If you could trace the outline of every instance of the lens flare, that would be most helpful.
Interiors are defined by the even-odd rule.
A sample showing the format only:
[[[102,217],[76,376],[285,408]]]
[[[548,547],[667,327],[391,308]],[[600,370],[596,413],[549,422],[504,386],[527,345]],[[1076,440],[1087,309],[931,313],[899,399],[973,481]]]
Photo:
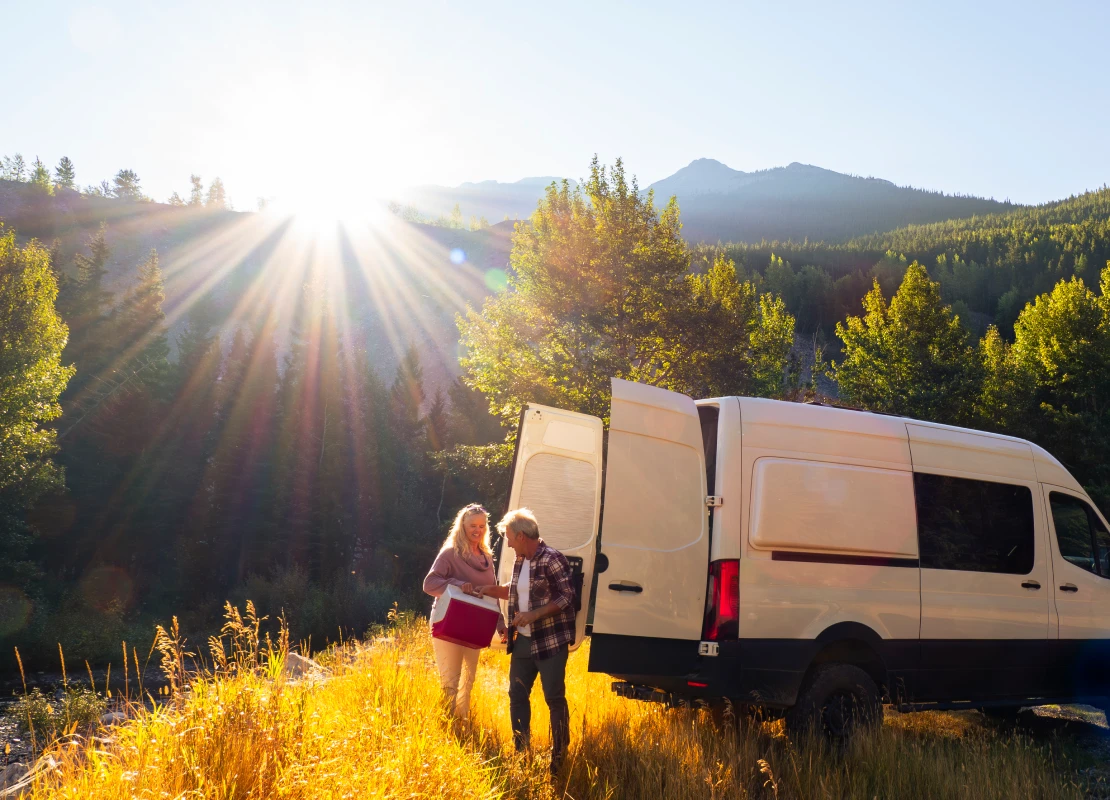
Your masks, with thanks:
[[[496,293],[504,291],[507,287],[508,281],[507,273],[503,270],[494,268],[485,272],[484,277],[485,286],[492,292]]]

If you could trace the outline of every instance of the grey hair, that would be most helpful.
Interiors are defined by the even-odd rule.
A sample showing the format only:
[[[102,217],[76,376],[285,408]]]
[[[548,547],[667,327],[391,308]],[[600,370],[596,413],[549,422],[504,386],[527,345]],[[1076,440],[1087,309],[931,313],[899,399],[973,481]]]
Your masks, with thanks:
[[[539,539],[539,526],[535,516],[531,510],[526,508],[520,508],[507,512],[497,525],[498,530],[503,536],[509,529],[532,540]]]

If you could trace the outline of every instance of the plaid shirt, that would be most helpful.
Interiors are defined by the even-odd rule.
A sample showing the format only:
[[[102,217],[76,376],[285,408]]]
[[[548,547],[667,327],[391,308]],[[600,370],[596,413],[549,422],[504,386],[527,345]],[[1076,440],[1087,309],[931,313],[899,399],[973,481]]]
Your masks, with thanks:
[[[553,602],[562,610],[531,623],[531,656],[541,660],[555,655],[562,646],[574,642],[576,630],[576,615],[573,607],[574,593],[569,563],[561,553],[545,544],[541,537],[536,551],[531,560],[529,594],[529,609],[533,611]],[[523,558],[518,556],[515,560],[509,595],[508,620],[512,622],[519,608],[517,589]],[[510,628],[510,636],[515,635],[515,629]]]

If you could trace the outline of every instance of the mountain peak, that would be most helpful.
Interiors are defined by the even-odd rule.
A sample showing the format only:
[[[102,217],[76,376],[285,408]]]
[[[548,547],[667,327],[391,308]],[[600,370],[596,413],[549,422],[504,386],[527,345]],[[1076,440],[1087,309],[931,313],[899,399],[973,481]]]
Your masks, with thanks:
[[[688,195],[697,194],[717,194],[731,192],[748,182],[749,174],[729,167],[720,161],[709,158],[698,158],[672,175],[651,185],[657,194],[668,196],[674,194]]]

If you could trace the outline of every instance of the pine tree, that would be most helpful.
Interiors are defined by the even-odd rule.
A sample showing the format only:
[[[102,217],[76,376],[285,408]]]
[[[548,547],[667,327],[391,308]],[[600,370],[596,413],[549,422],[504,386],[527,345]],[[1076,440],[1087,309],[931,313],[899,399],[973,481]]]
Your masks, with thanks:
[[[121,169],[116,175],[113,180],[114,185],[112,189],[112,195],[119,199],[129,201],[138,201],[143,199],[138,175],[133,170],[125,169]]]
[[[30,178],[30,184],[44,194],[53,194],[54,189],[49,170],[37,155],[33,163]]]
[[[453,207],[451,213],[449,226],[453,229],[463,229],[462,214],[460,206],[457,202]]]
[[[204,205],[204,194],[202,181],[200,175],[190,174],[190,180],[191,186],[188,204],[189,206],[198,207]]]
[[[170,197],[167,202],[170,206],[179,207],[183,207],[187,204],[185,202],[175,190]]]
[[[11,181],[24,182],[27,180],[26,164],[21,154],[16,153],[14,157],[4,157],[2,171],[0,171],[0,178]]]
[[[62,188],[71,190],[75,189],[75,168],[73,163],[67,156],[63,156],[59,161],[55,169],[55,184],[58,188]]]
[[[225,188],[220,178],[216,177],[212,181],[209,187],[205,204],[208,208],[223,209],[227,209],[227,200]]]
[[[100,383],[99,372],[106,367],[107,342],[105,328],[112,295],[102,287],[110,252],[107,242],[107,226],[103,222],[88,242],[89,254],[79,253],[74,256],[75,276],[63,281],[58,299],[58,309],[69,327],[69,336],[64,355],[65,362],[77,365],[77,373],[71,383],[65,399],[66,406],[73,404],[84,405],[90,398],[85,396],[85,389],[92,383]],[[97,388],[92,386],[91,391],[97,392]]]
[[[151,249],[147,259],[138,266],[136,283],[124,296],[113,312],[111,319],[117,354],[116,368],[133,387],[140,387],[157,395],[162,394],[168,387],[170,372],[168,358],[170,352],[162,307],[165,297],[163,279],[157,250]]]

